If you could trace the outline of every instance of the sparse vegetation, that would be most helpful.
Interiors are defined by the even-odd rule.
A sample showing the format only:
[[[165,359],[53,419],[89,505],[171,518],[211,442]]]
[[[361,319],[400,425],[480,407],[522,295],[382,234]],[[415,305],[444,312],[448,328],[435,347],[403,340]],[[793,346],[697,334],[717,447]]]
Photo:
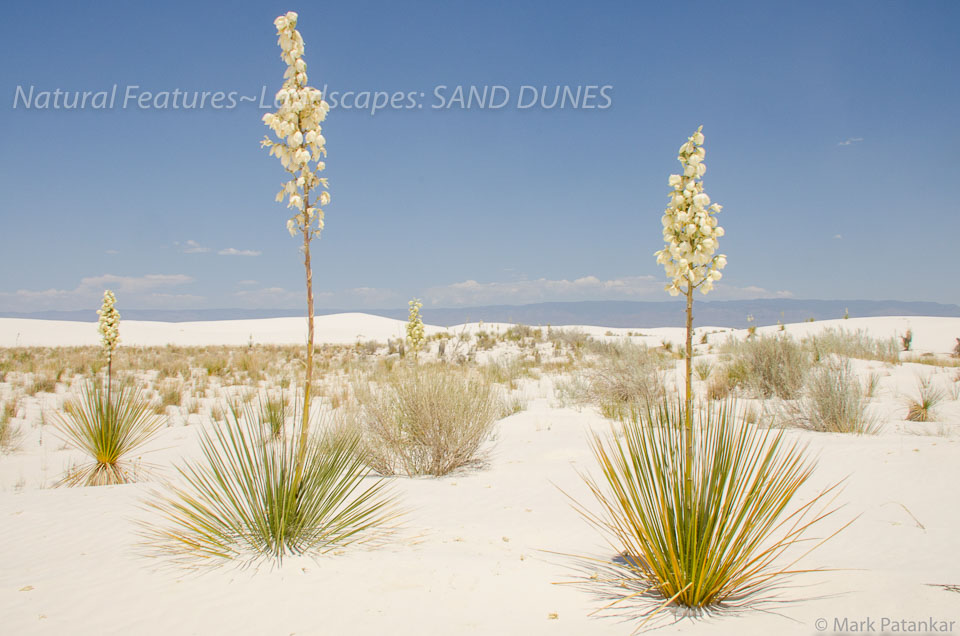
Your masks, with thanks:
[[[860,330],[853,332],[842,329],[827,328],[814,335],[803,339],[804,346],[810,350],[815,361],[819,361],[832,354],[837,356],[870,360],[877,360],[894,364],[899,363],[899,348],[894,338],[885,339],[876,339],[871,337],[864,331]]]

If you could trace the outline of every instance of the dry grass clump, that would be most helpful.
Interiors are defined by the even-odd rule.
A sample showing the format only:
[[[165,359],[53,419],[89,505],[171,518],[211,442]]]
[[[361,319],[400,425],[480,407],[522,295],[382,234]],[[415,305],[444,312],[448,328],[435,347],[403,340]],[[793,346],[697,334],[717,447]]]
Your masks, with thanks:
[[[708,381],[711,376],[714,369],[714,365],[711,361],[704,359],[699,359],[694,362],[694,371],[699,379],[699,380],[704,382]]]
[[[18,449],[23,437],[23,432],[11,421],[16,417],[17,409],[17,402],[14,400],[5,403],[0,411],[0,452],[8,453]]]
[[[492,435],[494,423],[504,413],[500,391],[482,377],[453,367],[439,366],[401,367],[385,381],[378,384],[361,382],[353,386],[358,405],[348,417],[348,427],[358,431],[362,439],[362,450],[369,466],[381,474],[433,475],[440,476],[465,466],[476,465],[482,460],[481,449]]]
[[[597,367],[587,372],[586,377],[588,385],[588,399],[600,408],[605,417],[618,418],[634,408],[644,408],[648,405],[657,403],[666,394],[660,367],[662,358],[652,351],[642,346],[630,343],[620,343],[615,347],[607,348],[605,356],[599,360]]]
[[[894,364],[899,362],[899,348],[896,338],[880,339],[871,338],[863,329],[853,332],[842,329],[827,328],[813,336],[806,337],[802,343],[813,353],[814,360],[819,361],[832,354],[836,356],[869,360],[877,360]]]
[[[946,393],[940,388],[933,385],[930,379],[921,379],[918,385],[918,399],[908,398],[907,403],[908,410],[906,418],[909,421],[920,422],[927,422],[936,421],[936,407],[946,399]]]
[[[129,483],[137,480],[139,469],[128,459],[155,436],[161,425],[161,420],[154,415],[139,388],[128,383],[116,383],[110,391],[102,383],[91,381],[84,384],[79,397],[67,401],[63,414],[53,413],[53,424],[60,437],[70,446],[84,452],[90,457],[90,461],[69,471],[57,485],[82,486],[93,486]]]
[[[875,434],[880,426],[877,418],[868,412],[869,399],[863,390],[848,358],[835,358],[818,368],[812,373],[807,386],[807,394],[796,404],[789,407],[790,418],[793,424],[806,429],[823,432],[866,434]]]
[[[733,369],[737,374],[731,377],[733,384],[744,386],[758,397],[767,398],[775,396],[782,399],[795,399],[803,387],[807,375],[812,365],[809,355],[802,346],[787,335],[754,337],[742,342],[729,342],[726,348],[738,359],[728,367],[728,376]]]

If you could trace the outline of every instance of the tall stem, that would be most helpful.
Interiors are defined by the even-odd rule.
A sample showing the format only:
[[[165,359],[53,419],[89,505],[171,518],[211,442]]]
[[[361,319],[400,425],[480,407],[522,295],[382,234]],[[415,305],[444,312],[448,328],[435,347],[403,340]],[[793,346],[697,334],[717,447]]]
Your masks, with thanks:
[[[686,335],[685,358],[685,389],[684,428],[684,446],[686,463],[685,476],[688,486],[692,486],[693,448],[693,435],[692,431],[693,409],[692,378],[692,352],[693,318],[692,311],[694,286],[688,283],[686,294]],[[688,494],[693,492],[689,490]]]
[[[305,226],[303,230],[304,267],[305,265],[308,313],[308,335],[303,410],[298,453],[295,475],[296,492],[299,487],[304,465],[308,440],[314,348],[314,302],[312,284],[312,272],[310,248],[311,233],[309,223],[309,219],[305,219]],[[309,206],[309,188],[304,190],[303,205],[304,215]]]

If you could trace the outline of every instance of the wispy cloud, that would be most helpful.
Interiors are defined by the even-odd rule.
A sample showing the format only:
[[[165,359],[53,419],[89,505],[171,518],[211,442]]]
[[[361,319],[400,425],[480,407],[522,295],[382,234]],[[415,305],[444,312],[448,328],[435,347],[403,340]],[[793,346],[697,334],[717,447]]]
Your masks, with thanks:
[[[587,276],[571,280],[563,279],[555,280],[544,278],[529,280],[481,283],[474,280],[469,280],[444,286],[432,287],[424,291],[424,295],[429,303],[436,306],[461,306],[491,304],[518,304],[539,302],[622,298],[638,298],[651,295],[664,287],[652,276],[641,276],[602,280],[595,276]]]
[[[840,234],[835,234],[832,238],[836,240],[840,240],[844,237]]]
[[[143,307],[163,304],[175,300],[181,304],[197,304],[203,297],[187,294],[172,295],[155,291],[161,289],[178,286],[193,282],[194,278],[181,274],[152,274],[136,277],[106,274],[99,276],[82,278],[74,289],[63,289],[51,288],[43,290],[20,289],[13,292],[0,292],[0,308],[6,311],[16,311],[25,312],[49,309],[65,310],[76,309],[84,309],[97,306],[105,289],[111,289],[117,294],[119,303],[123,306]]]
[[[861,142],[865,139],[861,138],[848,138],[845,140],[837,143],[838,146],[848,146],[857,143]]]
[[[664,282],[653,276],[632,276],[603,280],[595,276],[585,276],[574,280],[541,278],[533,280],[505,281],[481,283],[474,280],[469,280],[444,286],[432,287],[424,291],[424,297],[430,305],[451,307],[502,304],[524,304],[540,302],[562,302],[596,300],[669,300],[664,291]],[[726,284],[718,284],[710,296],[710,300],[791,297],[792,293],[786,290],[773,291],[757,286],[738,287]]]
[[[260,256],[263,252],[256,250],[240,250],[232,247],[230,248],[222,249],[217,252],[218,255],[227,256]]]
[[[185,243],[175,242],[174,245],[180,248],[182,252],[190,254],[195,253],[207,253],[211,251],[211,248],[203,246],[194,240],[187,240]]]

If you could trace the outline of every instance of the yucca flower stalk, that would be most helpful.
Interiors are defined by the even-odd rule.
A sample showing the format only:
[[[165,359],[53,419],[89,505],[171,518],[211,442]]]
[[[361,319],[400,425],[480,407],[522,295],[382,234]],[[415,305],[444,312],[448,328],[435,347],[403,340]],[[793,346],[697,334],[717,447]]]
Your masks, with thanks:
[[[119,343],[119,335],[120,313],[115,309],[116,298],[112,290],[105,290],[101,309],[97,311],[99,317],[98,324],[98,331],[101,336],[101,346],[107,358],[107,405],[111,403],[110,398],[112,383],[112,359]]]
[[[287,201],[287,207],[294,211],[286,227],[292,236],[301,235],[306,279],[308,322],[307,350],[302,420],[300,435],[300,456],[296,470],[297,480],[301,476],[307,447],[313,366],[314,340],[314,303],[310,243],[315,238],[319,238],[324,225],[324,206],[330,202],[327,179],[319,176],[325,167],[326,148],[321,126],[330,108],[319,90],[307,85],[306,63],[304,59],[304,42],[297,28],[298,13],[289,12],[275,19],[281,57],[287,66],[282,87],[275,96],[280,106],[275,113],[265,114],[262,119],[279,141],[275,141],[265,136],[261,144],[279,159],[290,176],[276,197],[277,202]]]
[[[685,417],[687,465],[692,465],[692,430],[693,407],[692,378],[693,293],[698,287],[703,294],[708,293],[722,276],[721,271],[726,265],[726,255],[715,253],[718,247],[718,240],[724,233],[723,228],[719,226],[716,217],[723,207],[712,202],[703,189],[702,178],[706,171],[704,141],[701,125],[679,149],[678,159],[683,167],[683,174],[670,175],[668,183],[672,188],[668,205],[662,217],[664,248],[655,254],[658,263],[663,265],[669,280],[666,290],[673,296],[683,293],[686,298],[685,397]]]
[[[425,343],[425,328],[419,311],[422,307],[422,303],[419,299],[415,298],[409,302],[408,322],[406,326],[406,339],[415,360]]]

